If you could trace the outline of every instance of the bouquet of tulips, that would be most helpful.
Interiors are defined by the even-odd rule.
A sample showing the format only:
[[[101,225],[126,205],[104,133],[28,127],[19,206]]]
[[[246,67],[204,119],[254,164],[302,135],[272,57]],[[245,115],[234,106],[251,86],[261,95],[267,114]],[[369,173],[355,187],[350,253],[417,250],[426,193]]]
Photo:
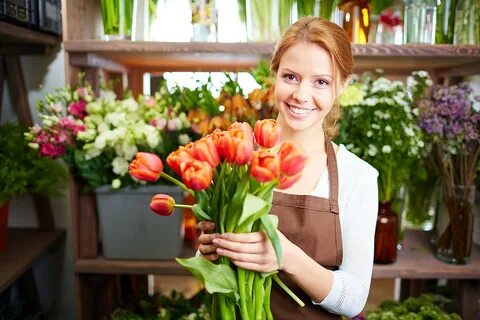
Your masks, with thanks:
[[[166,160],[169,167],[181,177],[182,182],[164,173],[161,159],[152,153],[138,153],[129,166],[130,175],[137,179],[154,182],[161,177],[178,185],[195,197],[197,203],[192,206],[177,204],[170,195],[158,194],[153,197],[150,207],[155,213],[166,216],[170,215],[176,207],[190,207],[199,221],[207,220],[215,222],[217,233],[246,233],[260,231],[265,232],[272,243],[280,266],[282,259],[282,250],[277,232],[278,216],[269,215],[274,188],[283,189],[289,188],[299,179],[306,160],[305,154],[292,143],[287,141],[280,144],[280,128],[275,120],[268,119],[255,122],[254,131],[249,124],[236,122],[226,131],[217,130],[210,134],[171,153]],[[224,256],[214,263],[200,256],[187,259],[176,259],[180,264],[185,267],[195,276],[202,281],[206,289],[212,295],[211,319],[235,319],[237,315],[244,319],[272,319],[270,308],[270,294],[273,280],[277,282],[287,293],[301,305],[303,304],[280,280],[275,273],[262,273],[250,271],[237,267]]]

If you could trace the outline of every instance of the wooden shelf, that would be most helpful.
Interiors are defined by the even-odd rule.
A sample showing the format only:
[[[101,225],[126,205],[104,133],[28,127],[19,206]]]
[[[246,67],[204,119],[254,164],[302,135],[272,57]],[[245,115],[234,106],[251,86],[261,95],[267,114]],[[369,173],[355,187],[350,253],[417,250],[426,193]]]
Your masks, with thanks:
[[[72,65],[79,60],[85,61],[85,55],[97,56],[136,70],[147,71],[179,71],[246,70],[256,65],[260,59],[269,59],[275,47],[274,43],[200,43],[196,42],[182,43],[160,42],[107,41],[97,40],[72,40],[65,42],[65,50],[71,54]],[[446,72],[453,68],[459,72],[458,68],[462,68],[463,72],[480,72],[480,46],[432,45],[385,45],[370,44],[366,45],[353,45],[352,49],[355,57],[356,71],[380,68],[390,72],[397,71],[401,72],[422,69]]]
[[[397,262],[390,265],[374,265],[372,278],[379,278],[429,279],[445,278],[454,279],[480,279],[480,254],[477,247],[472,248],[472,260],[470,264],[466,265],[453,265],[444,263],[439,261],[434,257],[429,245],[429,236],[426,232],[407,230],[404,242],[404,248],[399,251]],[[138,260],[109,260],[102,257],[92,259],[79,259],[76,263],[75,269],[77,273],[128,274],[151,274],[180,275],[189,274],[187,270],[182,267],[173,260],[156,261]],[[195,250],[186,245],[180,257],[191,257],[195,255]]]
[[[373,274],[373,278],[393,278],[416,279],[480,279],[480,254],[479,249],[475,244],[472,248],[471,262],[466,265],[454,265],[441,262],[435,258],[429,241],[430,237],[429,233],[418,231],[408,230],[405,234],[405,238],[403,243],[403,247],[398,253],[397,261],[393,264],[389,265],[374,265]]]
[[[30,29],[18,26],[4,21],[0,21],[0,42],[2,46],[6,44],[30,44],[46,46],[53,46],[59,44],[61,41],[60,37],[40,32]]]
[[[78,259],[75,264],[75,271],[78,273],[113,274],[151,274],[174,275],[185,275],[190,274],[186,269],[182,267],[174,260],[113,260],[102,257],[98,257],[93,259]],[[187,258],[195,256],[196,251],[189,244],[185,244],[179,257]]]
[[[46,251],[58,243],[64,238],[65,234],[64,230],[44,231],[33,229],[8,229],[7,250],[0,254],[0,293],[8,287],[27,270],[31,267],[35,260],[39,257]]]

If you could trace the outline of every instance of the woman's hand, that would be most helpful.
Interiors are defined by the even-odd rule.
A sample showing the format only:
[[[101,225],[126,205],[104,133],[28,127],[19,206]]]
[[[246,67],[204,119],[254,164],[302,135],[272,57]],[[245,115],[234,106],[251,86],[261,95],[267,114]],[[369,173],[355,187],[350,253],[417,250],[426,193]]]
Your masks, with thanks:
[[[218,233],[209,233],[215,229],[215,223],[210,221],[203,221],[199,223],[199,227],[203,233],[199,237],[199,250],[202,256],[211,261],[216,261],[219,257],[216,251],[217,247],[211,241],[220,236]]]
[[[236,266],[249,270],[260,272],[271,272],[279,269],[277,258],[272,244],[267,235],[263,232],[254,232],[252,233],[236,234],[232,233],[218,234],[212,241],[217,248],[216,253],[229,258]],[[283,252],[292,244],[281,232],[277,231],[279,236]]]

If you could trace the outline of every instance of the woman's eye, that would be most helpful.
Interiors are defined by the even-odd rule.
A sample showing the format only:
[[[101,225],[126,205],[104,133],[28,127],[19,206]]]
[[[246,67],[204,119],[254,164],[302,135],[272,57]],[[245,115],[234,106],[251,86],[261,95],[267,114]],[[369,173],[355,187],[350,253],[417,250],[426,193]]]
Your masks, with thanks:
[[[316,81],[316,84],[321,87],[327,86],[329,85],[328,81],[321,79],[320,79]]]
[[[290,81],[295,81],[296,79],[296,77],[292,74],[284,74],[283,77],[285,80]]]

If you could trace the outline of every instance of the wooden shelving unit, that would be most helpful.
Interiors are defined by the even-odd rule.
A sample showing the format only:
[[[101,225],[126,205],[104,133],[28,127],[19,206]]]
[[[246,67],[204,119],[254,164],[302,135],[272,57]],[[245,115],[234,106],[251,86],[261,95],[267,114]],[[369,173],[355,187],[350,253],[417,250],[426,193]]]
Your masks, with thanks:
[[[71,40],[65,42],[65,50],[70,53],[70,64],[85,67],[102,67],[97,59],[102,59],[103,63],[108,61],[129,69],[146,72],[163,71],[191,71],[246,70],[257,65],[260,59],[269,59],[274,50],[275,44],[271,43],[178,43],[115,41],[87,40]],[[452,72],[473,73],[480,72],[480,46],[430,45],[385,45],[369,44],[367,45],[353,45],[352,49],[354,54],[356,71],[371,70],[378,68],[383,69],[387,72],[402,72],[420,69],[436,70],[442,73]],[[91,60],[90,64],[85,61]]]
[[[8,230],[8,243],[6,251],[0,253],[0,293],[7,288],[26,271],[31,267],[35,260],[45,252],[64,240],[65,232],[61,230],[47,231],[43,231],[36,229],[19,229],[13,228]]]

